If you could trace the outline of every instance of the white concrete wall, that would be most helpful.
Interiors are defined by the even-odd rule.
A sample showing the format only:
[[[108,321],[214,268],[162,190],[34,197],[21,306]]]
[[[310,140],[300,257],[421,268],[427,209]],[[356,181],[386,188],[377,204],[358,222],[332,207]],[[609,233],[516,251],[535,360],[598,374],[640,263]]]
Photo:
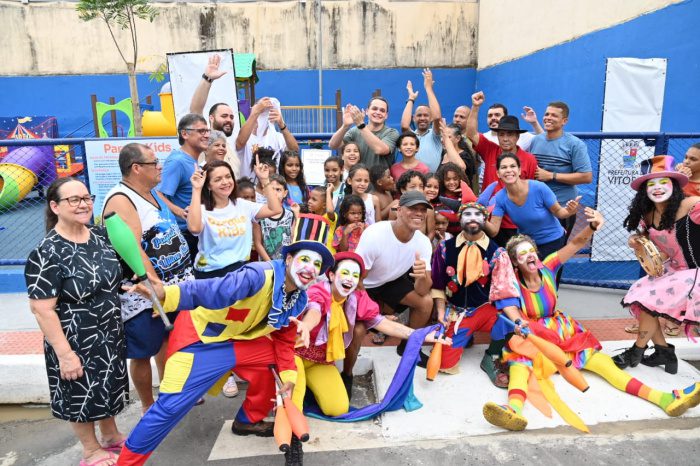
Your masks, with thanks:
[[[683,0],[494,0],[481,0],[479,7],[478,63],[480,69],[528,55],[532,53],[576,38],[588,33],[610,27],[675,3],[679,3]]]
[[[476,65],[476,37],[478,6],[477,2],[431,1],[351,1],[323,1],[323,65],[327,68],[363,67],[370,68],[401,67],[463,67]],[[316,67],[317,22],[314,2],[276,2],[208,4],[194,3],[155,4],[160,13],[153,23],[138,22],[140,57],[137,67],[138,72],[151,72],[165,60],[165,53],[230,47],[236,51],[257,53],[259,69],[308,69]],[[123,73],[125,69],[104,23],[96,20],[87,23],[80,20],[75,10],[76,3],[56,2],[24,4],[0,0],[0,14],[4,27],[0,50],[0,75],[21,75]],[[121,32],[116,35],[126,45],[127,35]]]

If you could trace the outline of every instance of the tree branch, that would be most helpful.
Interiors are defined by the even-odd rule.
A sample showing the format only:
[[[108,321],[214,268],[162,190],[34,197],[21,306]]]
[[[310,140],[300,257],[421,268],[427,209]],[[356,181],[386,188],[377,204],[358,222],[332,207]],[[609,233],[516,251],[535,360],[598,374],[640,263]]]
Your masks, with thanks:
[[[103,11],[102,16],[107,26],[113,41],[121,57],[125,64],[128,64],[128,62],[123,54],[121,49],[110,25],[109,21]]]

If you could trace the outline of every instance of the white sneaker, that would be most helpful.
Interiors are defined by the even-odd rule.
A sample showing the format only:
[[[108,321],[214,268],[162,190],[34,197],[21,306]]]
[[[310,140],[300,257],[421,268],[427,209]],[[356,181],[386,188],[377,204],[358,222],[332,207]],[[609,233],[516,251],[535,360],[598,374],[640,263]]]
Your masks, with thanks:
[[[222,391],[223,395],[227,397],[232,398],[238,396],[239,391],[235,380],[232,374],[224,385]]]

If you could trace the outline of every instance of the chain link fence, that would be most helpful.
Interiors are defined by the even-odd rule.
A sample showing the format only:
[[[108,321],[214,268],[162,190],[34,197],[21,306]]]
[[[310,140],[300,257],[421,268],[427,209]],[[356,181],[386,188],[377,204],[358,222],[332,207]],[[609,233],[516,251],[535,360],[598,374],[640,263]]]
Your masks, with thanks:
[[[579,187],[583,205],[600,209],[606,218],[606,227],[594,237],[594,245],[588,245],[565,266],[562,279],[564,283],[625,289],[640,276],[640,267],[625,242],[629,234],[623,229],[622,224],[634,192],[628,187],[636,169],[635,161],[658,154],[672,155],[680,163],[690,145],[700,142],[700,134],[680,134],[658,133],[641,134],[625,133],[612,134],[592,133],[577,134],[586,144],[593,168],[593,183]],[[48,140],[11,140],[0,142],[5,148],[0,148],[0,266],[23,265],[29,253],[44,236],[45,190],[55,178],[65,176],[75,176],[87,183],[87,168],[84,162],[85,150],[84,139],[54,139],[47,145]],[[296,134],[301,147],[327,148],[331,133]],[[573,234],[587,225],[581,208]]]
[[[22,265],[29,253],[41,240],[45,234],[44,214],[46,206],[45,193],[49,185],[59,177],[74,176],[84,181],[84,148],[82,140],[64,140],[62,144],[48,145],[43,141],[35,139],[2,141],[0,152],[0,265]]]

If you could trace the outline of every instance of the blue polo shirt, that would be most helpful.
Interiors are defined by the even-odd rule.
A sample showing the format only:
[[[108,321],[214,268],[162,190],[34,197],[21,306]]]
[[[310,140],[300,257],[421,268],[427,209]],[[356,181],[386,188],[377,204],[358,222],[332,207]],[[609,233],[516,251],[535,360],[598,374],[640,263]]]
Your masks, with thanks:
[[[163,166],[161,182],[156,189],[166,196],[173,204],[184,209],[190,204],[192,192],[191,178],[194,172],[196,162],[191,156],[179,149],[175,149],[169,154]],[[182,231],[187,230],[187,221],[176,216],[177,224]]]
[[[415,133],[420,142],[419,150],[416,155],[417,159],[422,162],[433,172],[436,172],[442,161],[442,152],[443,148],[440,135],[434,132],[434,129],[431,127],[422,135]]]
[[[532,141],[530,151],[536,158],[539,166],[548,171],[556,173],[579,173],[592,172],[590,159],[585,143],[569,133],[564,133],[561,137],[549,140],[544,132],[535,136]],[[558,202],[562,205],[574,198],[579,194],[576,185],[570,185],[552,181],[545,182],[555,194]]]

